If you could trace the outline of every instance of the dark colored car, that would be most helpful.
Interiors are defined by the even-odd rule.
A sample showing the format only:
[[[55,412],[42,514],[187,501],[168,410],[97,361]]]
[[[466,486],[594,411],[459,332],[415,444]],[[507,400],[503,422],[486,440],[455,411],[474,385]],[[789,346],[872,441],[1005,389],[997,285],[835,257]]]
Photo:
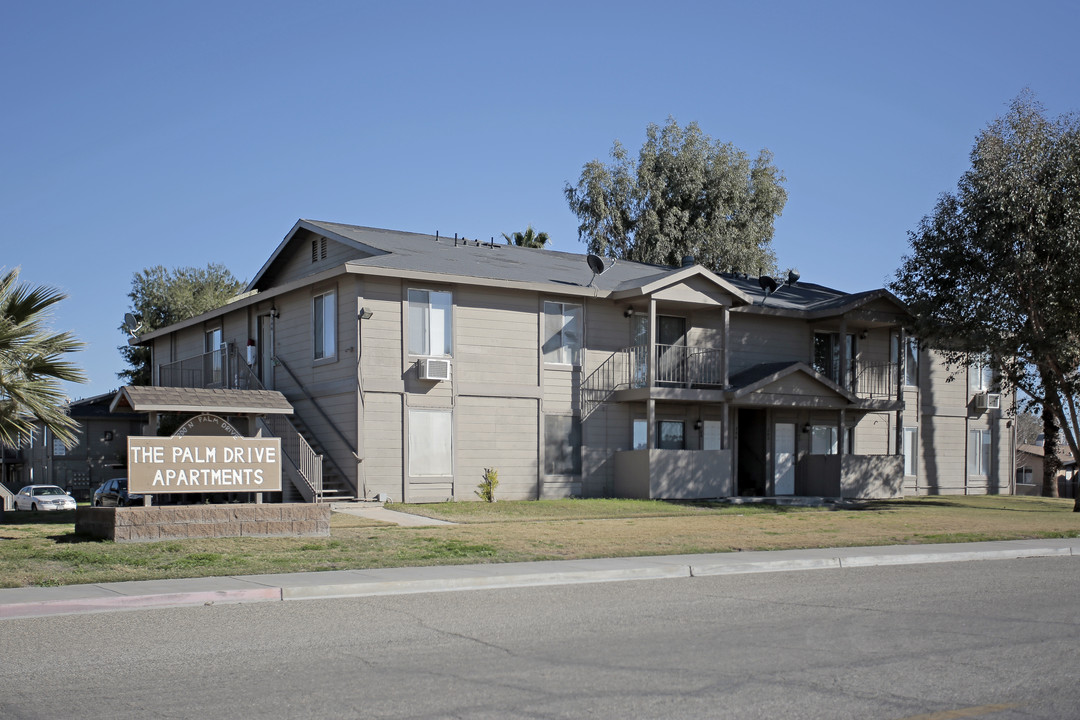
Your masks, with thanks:
[[[144,495],[138,494],[128,494],[128,478],[115,478],[104,483],[94,491],[92,502],[93,507],[119,507],[142,504]]]

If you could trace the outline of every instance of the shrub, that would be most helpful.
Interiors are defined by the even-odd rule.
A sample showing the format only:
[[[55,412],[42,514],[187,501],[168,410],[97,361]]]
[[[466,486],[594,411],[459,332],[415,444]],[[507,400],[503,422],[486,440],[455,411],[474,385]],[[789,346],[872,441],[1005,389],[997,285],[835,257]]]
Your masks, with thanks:
[[[482,482],[478,486],[479,489],[474,493],[483,500],[490,503],[495,501],[495,490],[498,485],[498,474],[496,469],[492,468],[485,468]]]

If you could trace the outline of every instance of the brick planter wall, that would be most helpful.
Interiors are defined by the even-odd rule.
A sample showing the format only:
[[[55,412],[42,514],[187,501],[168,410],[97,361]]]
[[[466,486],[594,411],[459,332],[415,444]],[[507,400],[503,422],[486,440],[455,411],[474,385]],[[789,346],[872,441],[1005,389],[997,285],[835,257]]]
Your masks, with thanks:
[[[211,537],[250,537],[329,536],[330,506],[316,504],[239,504],[105,508],[79,507],[76,511],[75,532],[119,542],[132,542]]]

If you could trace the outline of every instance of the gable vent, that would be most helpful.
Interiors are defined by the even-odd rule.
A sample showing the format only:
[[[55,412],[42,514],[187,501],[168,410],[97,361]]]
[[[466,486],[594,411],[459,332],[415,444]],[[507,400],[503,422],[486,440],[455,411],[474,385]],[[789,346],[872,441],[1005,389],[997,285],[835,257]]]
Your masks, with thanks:
[[[320,260],[325,260],[327,257],[327,240],[324,236],[323,238],[317,238],[312,240],[311,249],[311,261],[314,263]]]

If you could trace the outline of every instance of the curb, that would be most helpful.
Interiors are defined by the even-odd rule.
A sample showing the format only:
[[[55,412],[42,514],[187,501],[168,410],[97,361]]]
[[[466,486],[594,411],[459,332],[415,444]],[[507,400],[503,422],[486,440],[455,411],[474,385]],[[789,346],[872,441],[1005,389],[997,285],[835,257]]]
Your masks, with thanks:
[[[784,551],[756,551],[705,555],[661,556],[478,565],[395,568],[272,575],[110,583],[43,588],[0,589],[0,620],[153,608],[392,595],[640,580],[651,580],[792,571],[857,569],[866,567],[1031,558],[1080,556],[1080,539],[1064,539],[1056,544],[1037,544],[1045,541],[1009,541],[966,544],[941,545],[936,552],[925,546],[839,548]]]

